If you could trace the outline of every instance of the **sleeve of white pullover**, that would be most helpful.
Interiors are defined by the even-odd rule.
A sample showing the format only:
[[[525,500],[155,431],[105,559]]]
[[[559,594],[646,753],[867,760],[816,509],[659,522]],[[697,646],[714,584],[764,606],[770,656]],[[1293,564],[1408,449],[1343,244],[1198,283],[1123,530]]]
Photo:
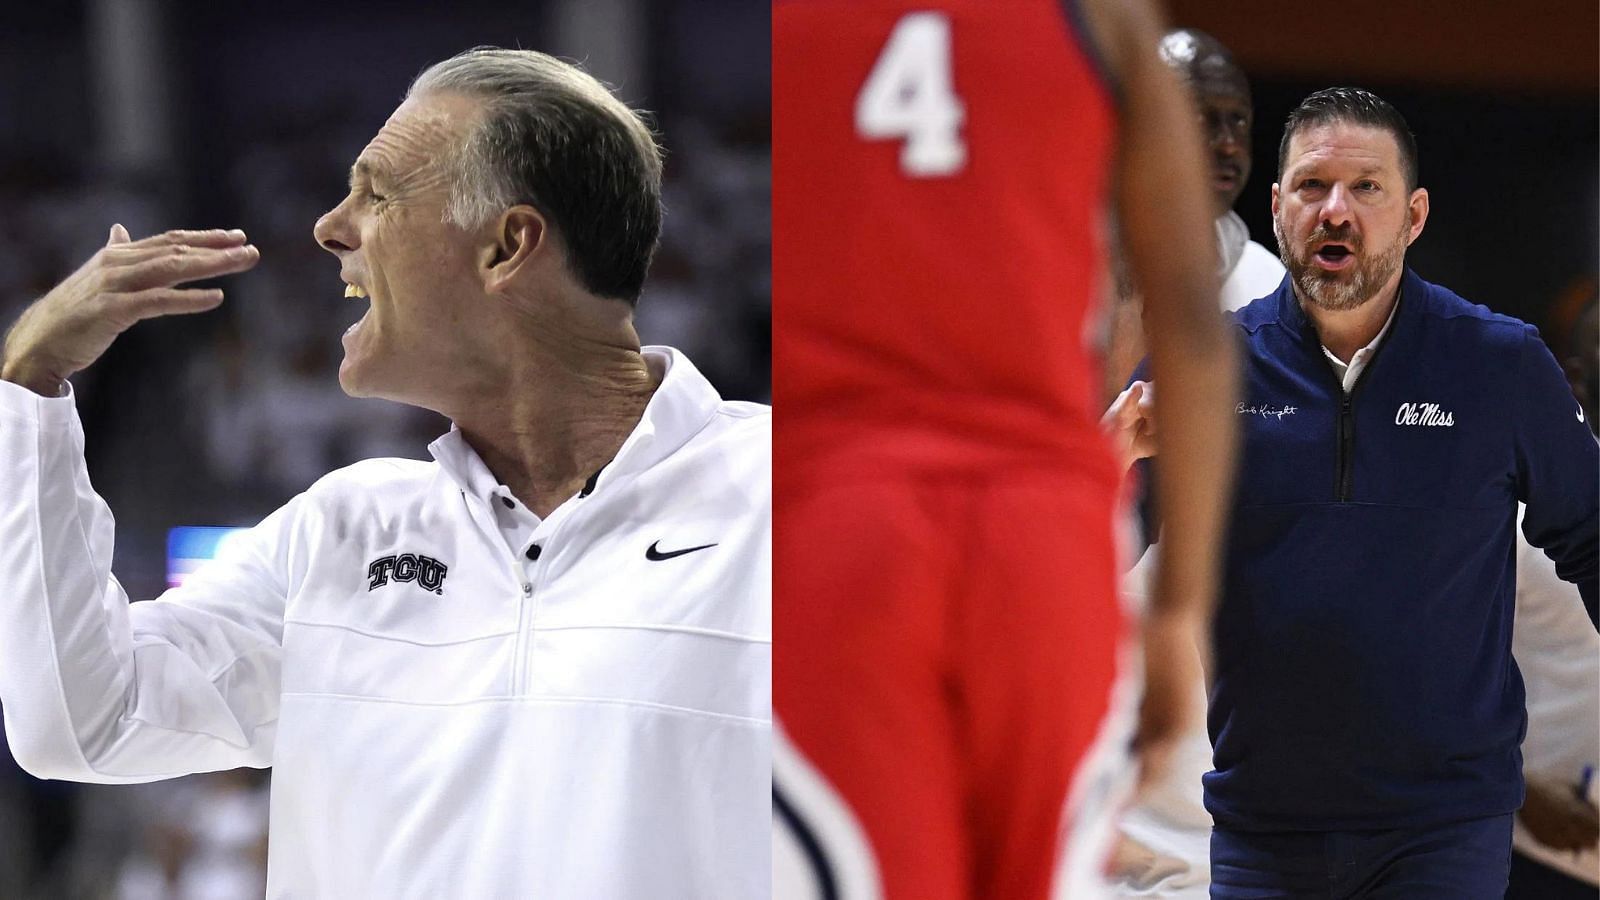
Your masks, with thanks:
[[[107,783],[148,781],[197,772],[270,764],[279,704],[282,619],[286,590],[283,572],[298,498],[225,546],[219,557],[157,600],[132,604],[111,572],[114,523],[109,508],[90,486],[83,455],[83,432],[71,396],[47,399],[10,383],[0,382],[0,571],[6,575],[0,594],[0,695],[9,747],[21,767],[38,777]]]

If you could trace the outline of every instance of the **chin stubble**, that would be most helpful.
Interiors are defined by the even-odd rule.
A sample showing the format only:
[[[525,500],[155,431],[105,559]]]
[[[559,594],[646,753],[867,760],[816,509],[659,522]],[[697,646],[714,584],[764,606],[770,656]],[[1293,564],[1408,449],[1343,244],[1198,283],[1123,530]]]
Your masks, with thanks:
[[[1324,273],[1312,265],[1310,245],[1326,240],[1339,240],[1314,234],[1315,239],[1299,249],[1303,255],[1291,252],[1284,238],[1281,224],[1274,220],[1274,230],[1279,249],[1279,255],[1301,296],[1319,308],[1331,312],[1356,309],[1373,298],[1377,292],[1402,265],[1406,247],[1404,239],[1405,225],[1387,250],[1366,264],[1358,262],[1348,280],[1340,280],[1339,273]]]

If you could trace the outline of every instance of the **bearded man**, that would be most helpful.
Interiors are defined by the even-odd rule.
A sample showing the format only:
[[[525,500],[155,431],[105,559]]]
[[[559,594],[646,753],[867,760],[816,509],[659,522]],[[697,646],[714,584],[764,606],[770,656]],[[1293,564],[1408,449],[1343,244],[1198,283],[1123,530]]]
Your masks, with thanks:
[[[1275,232],[1288,276],[1278,290],[1237,313],[1246,366],[1237,413],[1243,441],[1215,632],[1208,726],[1215,768],[1203,777],[1206,806],[1216,820],[1211,843],[1212,897],[1413,897],[1500,898],[1506,889],[1513,814],[1524,800],[1519,750],[1526,720],[1523,683],[1512,657],[1517,503],[1526,503],[1523,535],[1551,559],[1560,578],[1577,585],[1592,623],[1596,615],[1600,452],[1556,362],[1531,326],[1470,303],[1404,267],[1405,250],[1423,231],[1431,200],[1419,183],[1415,141],[1398,111],[1367,91],[1337,87],[1308,96],[1287,120],[1271,197]]]

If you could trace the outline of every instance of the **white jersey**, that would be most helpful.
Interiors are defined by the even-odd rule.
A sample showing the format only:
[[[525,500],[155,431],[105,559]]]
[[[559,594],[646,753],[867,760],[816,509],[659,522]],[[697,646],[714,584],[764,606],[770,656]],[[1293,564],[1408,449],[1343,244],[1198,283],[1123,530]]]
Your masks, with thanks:
[[[1553,563],[1543,552],[1527,543],[1519,529],[1513,653],[1526,687],[1527,731],[1522,747],[1525,774],[1576,786],[1582,782],[1584,769],[1600,766],[1600,636],[1588,619],[1577,587],[1558,578]],[[1523,855],[1589,884],[1600,884],[1600,847],[1592,846],[1580,853],[1554,850],[1539,843],[1517,819],[1514,823],[1513,846]],[[1588,801],[1595,803],[1595,779],[1590,778]]]
[[[1276,255],[1262,245],[1252,240],[1247,240],[1236,262],[1223,278],[1220,294],[1221,307],[1227,311],[1237,311],[1257,299],[1275,291],[1286,273],[1286,269]]]
[[[1195,684],[1190,693],[1190,721],[1196,725],[1178,739],[1166,776],[1146,789],[1137,802],[1125,811],[1119,825],[1122,833],[1155,852],[1161,860],[1140,879],[1131,879],[1113,886],[1115,897],[1159,897],[1168,900],[1205,900],[1209,895],[1209,846],[1212,818],[1203,805],[1201,776],[1211,768],[1211,746],[1205,727],[1206,698],[1204,684]],[[1281,283],[1286,270],[1276,255],[1251,239],[1242,220],[1231,211],[1215,221],[1220,254],[1225,264],[1220,299],[1223,310],[1236,311],[1255,299],[1272,293]],[[1122,588],[1130,603],[1142,610],[1146,602],[1156,552],[1153,546],[1124,578]]]
[[[647,348],[647,359],[665,377],[630,437],[588,489],[536,523],[527,553],[514,553],[453,452],[436,442],[436,463],[373,459],[330,474],[223,549],[218,558],[157,600],[131,604],[111,573],[113,521],[86,478],[82,432],[71,396],[51,400],[0,382],[0,568],[8,577],[0,603],[0,691],[11,749],[25,769],[41,777],[97,782],[139,782],[242,766],[272,766],[269,897],[744,898],[768,894],[770,873],[770,410],[754,404],[724,402],[684,356],[666,348]]]

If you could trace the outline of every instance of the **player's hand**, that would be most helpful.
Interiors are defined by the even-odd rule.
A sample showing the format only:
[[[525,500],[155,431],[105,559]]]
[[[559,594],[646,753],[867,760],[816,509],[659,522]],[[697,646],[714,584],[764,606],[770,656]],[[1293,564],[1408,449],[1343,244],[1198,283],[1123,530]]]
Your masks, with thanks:
[[[1146,614],[1142,629],[1144,674],[1144,691],[1140,706],[1138,726],[1133,745],[1139,765],[1138,791],[1142,793],[1165,776],[1180,741],[1193,724],[1191,720],[1196,714],[1192,700],[1196,687],[1204,678],[1203,649],[1207,632],[1202,620],[1191,615],[1153,612]]]
[[[259,253],[240,230],[173,231],[132,242],[122,225],[113,225],[107,244],[80,268],[27,309],[5,337],[0,377],[46,396],[57,396],[66,378],[90,365],[104,353],[117,336],[140,320],[164,315],[199,312],[217,307],[224,297],[220,289],[184,289],[177,285],[249,270],[259,262]]]
[[[1600,842],[1600,822],[1596,808],[1577,796],[1575,786],[1533,776],[1526,777],[1526,800],[1518,815],[1526,828],[1540,843],[1555,849],[1575,852],[1594,847]]]
[[[1166,878],[1187,873],[1191,867],[1184,860],[1160,854],[1126,835],[1120,834],[1107,865],[1106,874],[1113,882],[1137,889],[1151,889]]]
[[[1135,461],[1156,455],[1153,385],[1143,381],[1135,381],[1116,398],[1101,419],[1101,428],[1111,442],[1121,471],[1126,471]]]

